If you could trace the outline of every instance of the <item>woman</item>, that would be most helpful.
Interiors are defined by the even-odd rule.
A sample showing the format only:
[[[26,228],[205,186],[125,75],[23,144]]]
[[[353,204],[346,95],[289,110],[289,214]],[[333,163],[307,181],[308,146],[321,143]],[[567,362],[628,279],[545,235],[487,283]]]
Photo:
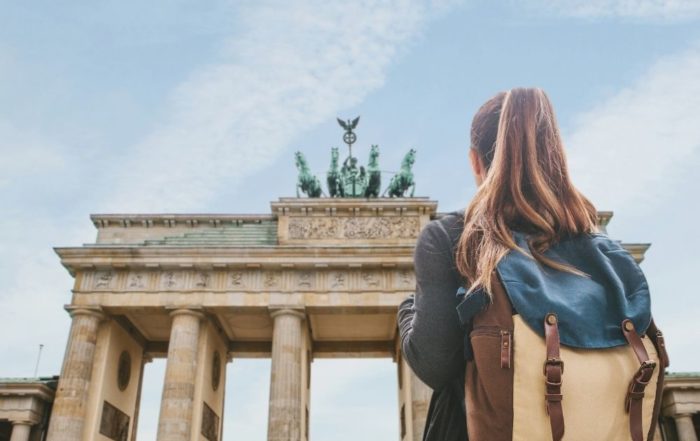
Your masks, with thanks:
[[[597,209],[571,182],[552,104],[540,88],[519,88],[495,95],[479,109],[472,123],[469,155],[478,190],[466,210],[450,213],[429,223],[420,233],[415,252],[416,293],[401,304],[398,317],[403,355],[417,376],[434,390],[424,436],[425,440],[466,440],[468,433],[471,440],[562,439],[565,431],[562,402],[572,410],[577,402],[588,403],[585,397],[562,398],[561,381],[563,368],[559,354],[559,341],[563,348],[620,348],[636,335],[620,330],[624,319],[640,334],[648,333],[657,344],[657,331],[651,320],[648,284],[630,253],[597,229]],[[616,422],[587,425],[591,432],[574,425],[584,418],[578,409],[565,419],[578,431],[568,439],[629,439],[630,430],[635,441],[652,434],[660,403],[653,395],[662,385],[663,368],[659,368],[645,402],[634,393],[629,430]],[[548,381],[542,406],[519,403],[513,392],[515,371],[512,362],[534,351],[511,349],[526,340],[526,331],[547,338],[547,362],[542,369],[545,353],[532,355]],[[522,421],[546,421],[546,427],[524,427]],[[649,346],[650,354],[667,363],[667,356]],[[557,336],[555,353],[550,354],[550,336]],[[645,421],[639,422],[642,405],[654,411],[645,413]],[[651,369],[644,371],[644,386],[650,381]]]

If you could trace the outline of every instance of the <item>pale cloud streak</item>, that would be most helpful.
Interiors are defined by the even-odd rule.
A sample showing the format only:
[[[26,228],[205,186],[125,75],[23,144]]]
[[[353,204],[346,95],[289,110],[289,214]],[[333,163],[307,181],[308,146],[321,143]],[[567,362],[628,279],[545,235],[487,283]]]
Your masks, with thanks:
[[[585,18],[614,17],[637,19],[654,21],[665,20],[692,20],[700,17],[700,2],[693,0],[526,0],[533,6],[554,12],[562,15]]]
[[[666,334],[673,372],[695,370],[698,362],[695,346],[699,334],[696,324],[700,311],[700,302],[693,292],[685,288],[685,282],[697,266],[699,261],[692,251],[700,245],[696,233],[696,220],[700,214],[695,200],[699,187],[695,168],[700,162],[700,80],[700,46],[696,45],[684,51],[664,58],[651,65],[647,72],[630,85],[587,111],[575,120],[570,134],[566,136],[568,157],[574,183],[600,210],[613,210],[615,214],[611,227],[615,231],[625,231],[629,235],[626,239],[613,234],[613,238],[652,243],[643,267],[653,266],[654,271],[648,273],[656,321]]]
[[[421,31],[428,20],[452,3],[415,0],[335,2],[308,0],[295,2],[247,2],[240,8],[238,32],[225,42],[220,61],[197,70],[173,92],[169,116],[144,140],[129,151],[129,160],[118,166],[116,192],[107,199],[104,210],[155,211],[175,211],[201,208],[219,190],[226,186],[232,186],[269,164],[286,149],[291,140],[320,122],[335,116],[337,112],[360,102],[370,93],[383,85],[388,67],[405,49],[407,44]]]
[[[659,60],[643,76],[627,87],[581,115],[575,120],[571,134],[566,137],[572,175],[577,185],[602,209],[612,209],[629,214],[641,215],[652,213],[669,191],[676,191],[678,183],[675,177],[680,175],[691,156],[700,152],[700,126],[698,120],[700,106],[700,46],[696,45],[685,51]]]

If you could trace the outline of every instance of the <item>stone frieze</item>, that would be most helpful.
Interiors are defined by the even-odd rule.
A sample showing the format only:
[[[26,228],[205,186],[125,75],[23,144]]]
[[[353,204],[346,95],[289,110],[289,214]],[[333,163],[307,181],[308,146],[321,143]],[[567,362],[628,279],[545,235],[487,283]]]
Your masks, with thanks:
[[[385,239],[407,239],[416,238],[420,230],[420,222],[418,217],[388,217],[289,217],[288,238],[301,240],[336,239],[368,239],[372,240]]]
[[[248,268],[229,270],[156,269],[152,270],[106,270],[88,271],[81,276],[76,287],[79,291],[110,292],[182,292],[205,291],[236,292],[252,291],[263,292],[299,292],[396,291],[413,290],[415,283],[415,276],[411,269],[384,268],[314,269],[273,269]]]

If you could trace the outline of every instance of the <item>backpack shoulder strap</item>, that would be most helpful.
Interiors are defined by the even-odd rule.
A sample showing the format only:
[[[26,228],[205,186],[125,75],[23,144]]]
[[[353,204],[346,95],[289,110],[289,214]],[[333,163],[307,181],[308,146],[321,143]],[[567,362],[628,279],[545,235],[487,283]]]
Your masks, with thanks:
[[[643,441],[642,402],[644,395],[646,386],[652,378],[656,366],[656,362],[650,359],[647,351],[640,337],[637,333],[631,320],[625,319],[622,323],[622,331],[626,339],[633,350],[640,364],[640,366],[631,381],[625,401],[625,408],[629,415],[629,423],[631,436],[633,441]]]
[[[647,439],[653,439],[661,409],[663,393],[665,370],[669,365],[670,361],[667,351],[663,334],[658,328],[652,318],[646,332],[647,337],[652,341],[657,351],[661,365],[659,369],[654,408],[650,429],[647,435]]]

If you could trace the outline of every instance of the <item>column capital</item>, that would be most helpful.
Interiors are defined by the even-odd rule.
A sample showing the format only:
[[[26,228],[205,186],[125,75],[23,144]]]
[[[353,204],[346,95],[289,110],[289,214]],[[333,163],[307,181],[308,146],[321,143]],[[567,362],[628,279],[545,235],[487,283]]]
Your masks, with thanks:
[[[170,311],[169,314],[171,317],[175,317],[179,315],[190,315],[199,318],[200,320],[205,318],[202,307],[198,306],[170,306],[165,309]]]
[[[694,414],[694,412],[690,412],[688,411],[686,412],[676,413],[670,416],[677,419],[682,418],[692,418]]]
[[[270,317],[274,319],[275,317],[283,315],[291,315],[302,319],[306,319],[305,309],[304,307],[288,306],[269,306],[268,310],[270,314]]]
[[[71,317],[73,318],[80,315],[87,315],[92,316],[97,318],[101,321],[107,319],[102,308],[98,306],[88,305],[64,305],[64,309],[68,312]]]
[[[17,425],[32,426],[33,426],[37,423],[30,420],[25,420],[22,419],[18,420],[10,420],[10,421],[13,426]]]

